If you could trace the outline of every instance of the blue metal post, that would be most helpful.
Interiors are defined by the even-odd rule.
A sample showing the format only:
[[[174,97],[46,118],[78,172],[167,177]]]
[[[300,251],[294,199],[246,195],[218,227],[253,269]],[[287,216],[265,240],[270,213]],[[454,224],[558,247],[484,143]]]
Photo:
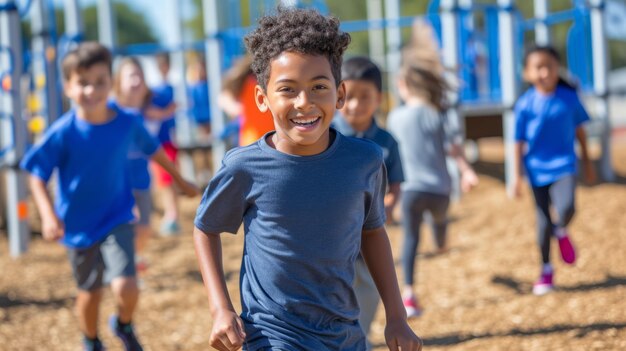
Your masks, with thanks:
[[[611,163],[610,139],[611,135],[611,125],[609,117],[608,92],[608,84],[609,58],[607,54],[607,42],[604,24],[604,16],[605,0],[590,0],[591,10],[591,26],[592,46],[594,91],[599,99],[597,109],[598,113],[597,117],[601,119],[603,124],[601,140],[602,152],[600,163],[600,171],[602,178],[606,181],[614,181],[615,175]]]
[[[56,65],[56,44],[53,39],[52,24],[50,23],[49,12],[54,10],[48,7],[49,3],[47,0],[34,0],[31,22],[33,35],[32,44],[32,50],[33,56],[32,65],[35,82],[37,98],[41,103],[43,110],[32,112],[42,114],[48,126],[61,115],[61,101],[60,88],[58,84],[58,72]]]
[[[16,257],[25,252],[27,248],[30,234],[28,224],[26,180],[26,174],[17,167],[18,163],[25,151],[27,135],[24,123],[21,117],[22,106],[20,92],[20,80],[22,69],[22,48],[20,20],[17,8],[13,0],[0,0],[0,62],[0,73],[8,73],[9,84],[4,84],[8,91],[0,90],[0,149],[2,153],[0,160],[0,166],[7,166],[5,175],[7,202],[7,216],[10,252],[11,256]]]

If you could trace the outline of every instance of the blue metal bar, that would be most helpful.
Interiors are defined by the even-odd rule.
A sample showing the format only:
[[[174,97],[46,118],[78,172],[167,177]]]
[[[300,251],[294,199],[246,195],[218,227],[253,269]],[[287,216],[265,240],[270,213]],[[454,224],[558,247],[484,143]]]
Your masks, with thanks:
[[[342,22],[340,26],[343,31],[350,32],[366,31],[372,29],[384,29],[390,27],[410,27],[415,19],[420,18],[424,18],[424,16],[407,16],[396,19],[387,19],[365,20],[360,20],[348,21]]]
[[[491,9],[485,12],[486,18],[487,48],[488,65],[489,95],[491,100],[501,100],[501,81],[499,69],[499,49],[498,13],[497,9]]]
[[[534,30],[536,24],[541,23],[548,25],[553,25],[568,21],[575,21],[581,10],[582,9],[577,8],[571,9],[558,12],[552,13],[542,20],[542,19],[533,18],[521,21],[521,28],[525,31],[529,31]]]
[[[473,28],[467,28],[472,15],[471,12],[460,8],[455,9],[458,18],[456,31],[457,33],[457,50],[459,58],[459,62],[460,72],[459,70],[461,84],[459,93],[459,97],[461,101],[471,100],[476,98],[475,89],[476,78],[473,73],[475,70],[475,57],[470,57],[473,53],[470,47],[471,45],[475,45],[474,39],[472,34]]]

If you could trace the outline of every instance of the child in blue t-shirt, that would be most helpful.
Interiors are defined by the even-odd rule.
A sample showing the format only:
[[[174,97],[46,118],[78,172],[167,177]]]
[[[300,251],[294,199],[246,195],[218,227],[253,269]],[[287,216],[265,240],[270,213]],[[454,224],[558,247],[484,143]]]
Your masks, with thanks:
[[[171,176],[156,163],[153,168],[157,186],[160,190],[161,200],[161,205],[163,208],[163,214],[160,226],[160,235],[177,235],[180,231],[179,220],[178,197],[177,192],[173,185],[173,180]],[[164,109],[174,105],[174,87],[168,82],[168,77],[170,69],[170,58],[169,53],[165,52],[156,55],[157,64],[162,80],[158,85],[152,87],[152,104],[156,106]],[[176,122],[175,115],[173,114],[161,122],[161,127],[158,134],[158,138],[166,154],[175,165],[177,161],[178,149],[175,140],[175,132]]]
[[[345,137],[330,127],[335,111],[343,106],[345,99],[345,86],[341,81],[342,55],[350,41],[349,35],[340,31],[338,19],[324,16],[313,10],[279,8],[276,14],[262,17],[257,28],[244,39],[253,59],[252,67],[257,77],[256,102],[262,112],[271,111],[276,129],[249,146],[232,149],[224,158],[222,166],[208,186],[196,215],[194,237],[196,251],[214,319],[209,343],[218,350],[236,350],[243,346],[244,350],[365,350],[366,338],[358,322],[359,308],[353,289],[355,260],[361,252],[371,272],[385,307],[387,324],[385,335],[390,350],[421,350],[421,342],[408,326],[395,273],[389,241],[384,227],[385,215],[383,199],[386,187],[386,174],[381,149],[371,141]],[[222,268],[220,232],[236,233],[243,221],[245,240],[240,282],[242,309],[241,316],[235,312],[227,290]]]
[[[553,289],[553,268],[550,262],[550,246],[552,237],[556,237],[563,261],[568,264],[573,264],[576,259],[575,249],[570,240],[566,228],[574,216],[577,159],[575,151],[575,139],[579,142],[583,162],[585,180],[590,183],[595,182],[595,171],[588,157],[585,131],[582,125],[590,119],[577,95],[576,90],[559,77],[560,61],[558,53],[551,47],[536,46],[527,52],[524,59],[524,79],[533,85],[515,104],[516,176],[514,183],[515,197],[520,195],[524,168],[534,195],[537,218],[538,240],[543,264],[540,276],[533,286],[533,294],[542,295]],[[553,219],[550,210],[551,204],[554,208],[557,218]]]
[[[367,139],[373,141],[381,147],[387,172],[388,189],[384,199],[387,222],[391,222],[393,209],[397,202],[400,192],[400,185],[404,180],[404,176],[397,143],[390,133],[377,125],[375,115],[382,101],[382,75],[377,65],[368,58],[364,57],[354,57],[345,61],[342,66],[342,78],[346,88],[346,96],[344,106],[339,111],[339,116],[334,119],[333,126],[341,133],[347,136]],[[363,259],[360,255],[356,262],[354,287],[360,310],[359,322],[366,335],[368,334],[379,303],[379,295],[373,280]],[[367,350],[372,349],[371,345],[368,341]]]
[[[186,194],[195,195],[198,189],[183,180],[138,119],[106,101],[112,86],[111,53],[103,46],[94,42],[81,43],[63,59],[64,92],[77,106],[69,111],[50,126],[39,143],[27,152],[20,166],[30,173],[30,188],[41,217],[43,237],[48,240],[60,240],[66,247],[77,285],[76,309],[85,350],[104,350],[97,333],[98,311],[103,292],[103,283],[110,283],[117,305],[117,314],[110,319],[110,327],[123,342],[126,350],[143,350],[133,331],[131,321],[138,299],[134,255],[134,233],[131,224],[133,219],[132,208],[134,204],[127,161],[129,150],[134,147],[148,155],[168,169]],[[54,207],[45,186],[54,170],[58,170],[57,189]]]
[[[212,141],[210,100],[209,99],[209,84],[207,78],[206,64],[205,60],[202,56],[198,56],[188,65],[188,77],[189,81],[188,90],[188,111],[189,115],[194,121],[197,128],[198,146],[202,146],[199,151],[201,155],[200,160],[201,164],[197,166],[199,171],[196,176],[198,184],[206,185],[210,179],[211,175],[211,157],[210,150],[206,148]]]
[[[118,65],[115,73],[113,90],[114,104],[137,117],[155,141],[159,142],[158,137],[164,120],[168,119],[176,107],[172,103],[162,108],[152,104],[152,94],[146,83],[143,69],[139,60],[134,57],[123,57]],[[135,246],[137,267],[140,273],[147,269],[148,265],[143,253],[153,233],[150,219],[152,214],[153,204],[151,190],[151,177],[149,169],[149,156],[136,147],[129,152],[129,167],[137,217],[135,224]]]

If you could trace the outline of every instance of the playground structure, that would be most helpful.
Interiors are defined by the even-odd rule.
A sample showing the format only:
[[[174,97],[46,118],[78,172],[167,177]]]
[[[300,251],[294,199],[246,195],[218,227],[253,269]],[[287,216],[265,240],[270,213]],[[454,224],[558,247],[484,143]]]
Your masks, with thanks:
[[[505,162],[506,180],[511,179],[513,145],[513,106],[520,93],[521,56],[525,33],[534,32],[537,44],[550,44],[550,25],[572,22],[567,44],[567,59],[570,70],[585,94],[593,97],[602,146],[601,173],[604,180],[613,180],[613,174],[610,162],[607,75],[608,68],[606,35],[603,23],[605,0],[573,0],[571,9],[549,14],[547,0],[534,0],[535,18],[525,19],[516,8],[514,0],[499,0],[494,5],[467,0],[431,0],[424,16],[402,16],[399,0],[367,0],[368,19],[342,22],[342,29],[349,32],[368,31],[370,56],[385,69],[392,83],[399,65],[402,42],[402,28],[410,26],[419,17],[432,24],[441,44],[444,65],[457,76],[461,86],[451,98],[455,107],[450,111],[457,114],[468,139],[499,135],[504,137],[506,153]],[[18,256],[26,250],[29,237],[26,182],[25,174],[16,167],[28,146],[27,120],[21,114],[27,106],[44,126],[50,125],[61,113],[61,103],[58,61],[74,45],[83,39],[83,27],[78,0],[64,0],[66,33],[58,38],[50,14],[52,8],[49,0],[31,0],[19,9],[14,0],[0,0],[0,79],[2,83],[0,94],[0,167],[5,174],[6,190],[6,209],[11,255]],[[141,44],[122,47],[117,45],[111,0],[98,0],[99,40],[117,55],[152,55],[159,52],[170,51],[173,70],[184,78],[185,50],[201,50],[205,52],[211,93],[221,90],[220,76],[233,60],[244,52],[242,38],[251,28],[242,26],[242,13],[239,0],[203,0],[204,40],[184,44],[179,4],[174,0],[166,0],[163,23],[168,29],[168,36],[163,44]],[[176,117],[178,142],[182,150],[211,147],[213,154],[214,167],[218,167],[227,149],[217,136],[210,145],[199,145],[191,134],[193,126],[185,114],[185,79],[174,81],[175,100],[180,107]],[[25,63],[20,30],[20,17],[30,10],[33,36],[28,70]],[[217,103],[217,94],[210,94],[212,129],[215,137],[223,130],[226,120]],[[275,8],[276,1],[249,1],[252,22],[266,10]],[[187,155],[180,160],[183,174],[193,174],[193,162]],[[328,14],[328,7],[324,1],[307,1],[306,5]],[[282,0],[284,6],[305,6],[304,1]],[[27,100],[24,95],[28,89],[34,93]]]

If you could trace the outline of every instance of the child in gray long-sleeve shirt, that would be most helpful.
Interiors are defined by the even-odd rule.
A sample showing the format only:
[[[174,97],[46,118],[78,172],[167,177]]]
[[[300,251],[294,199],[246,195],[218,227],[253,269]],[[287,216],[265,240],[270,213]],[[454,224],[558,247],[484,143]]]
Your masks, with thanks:
[[[401,67],[398,83],[398,90],[406,104],[393,110],[389,115],[387,127],[398,142],[406,181],[402,185],[402,203],[404,239],[402,261],[404,276],[403,301],[409,317],[418,317],[422,310],[414,294],[414,267],[419,241],[423,212],[430,212],[433,222],[433,229],[439,251],[445,250],[446,242],[446,217],[451,189],[451,179],[446,166],[446,154],[452,155],[456,159],[461,173],[461,188],[466,191],[479,182],[475,173],[464,157],[461,146],[461,136],[451,125],[445,113],[445,96],[447,85],[442,76],[427,67],[418,60],[406,60]]]

